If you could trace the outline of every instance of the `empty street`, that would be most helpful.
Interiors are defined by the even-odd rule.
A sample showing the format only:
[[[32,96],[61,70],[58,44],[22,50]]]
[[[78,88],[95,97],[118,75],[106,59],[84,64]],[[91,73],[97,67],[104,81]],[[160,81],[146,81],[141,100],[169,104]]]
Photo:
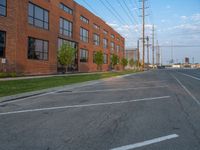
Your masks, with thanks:
[[[69,90],[61,90],[45,94],[18,100],[0,103],[0,149],[3,150],[127,150],[131,149],[148,150],[200,150],[200,94],[199,90],[200,84],[200,70],[194,69],[164,69],[162,70],[155,70],[121,77],[106,79],[93,84]]]

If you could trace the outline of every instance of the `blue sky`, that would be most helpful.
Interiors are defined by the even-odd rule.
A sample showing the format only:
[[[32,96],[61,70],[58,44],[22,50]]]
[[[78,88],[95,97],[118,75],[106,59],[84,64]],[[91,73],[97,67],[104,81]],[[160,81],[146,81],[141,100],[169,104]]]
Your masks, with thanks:
[[[145,22],[146,20],[146,35],[152,36],[151,32],[152,24],[155,24],[156,30],[156,38],[161,46],[162,56],[162,61],[164,64],[168,63],[171,58],[171,47],[163,47],[166,46],[170,46],[172,42],[174,46],[175,45],[184,45],[188,46],[193,45],[200,45],[200,0],[149,0],[145,2],[147,7],[146,12],[147,16]],[[125,37],[126,41],[126,47],[129,48],[136,47],[138,37],[141,37],[141,14],[140,10],[141,4],[138,0],[74,0],[77,2],[87,8],[95,14],[103,19],[123,36]],[[182,62],[185,57],[189,57],[191,63],[194,57],[194,62],[200,63],[200,47],[173,47],[173,58],[175,62]]]

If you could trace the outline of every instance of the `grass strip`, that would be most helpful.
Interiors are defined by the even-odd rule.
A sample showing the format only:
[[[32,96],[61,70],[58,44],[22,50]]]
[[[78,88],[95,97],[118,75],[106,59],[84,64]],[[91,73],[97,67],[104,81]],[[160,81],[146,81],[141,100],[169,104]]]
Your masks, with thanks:
[[[55,87],[67,85],[89,81],[95,80],[112,77],[122,75],[133,73],[137,72],[138,71],[128,70],[130,71],[116,72],[110,72],[93,74],[75,75],[62,76],[52,77],[39,78],[27,79],[16,80],[6,81],[0,81],[0,97],[13,95],[21,93],[29,92],[34,91],[45,89]]]

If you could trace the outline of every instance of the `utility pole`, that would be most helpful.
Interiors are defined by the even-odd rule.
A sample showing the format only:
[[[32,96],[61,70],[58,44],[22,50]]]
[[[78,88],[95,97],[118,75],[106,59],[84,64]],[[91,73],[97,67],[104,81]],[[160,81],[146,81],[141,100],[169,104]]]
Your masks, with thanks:
[[[162,50],[159,46],[159,50],[160,60],[160,66],[162,66]]]
[[[159,64],[159,48],[158,41],[157,39],[156,48],[156,63],[158,67]]]
[[[147,66],[148,64],[147,68],[149,69],[149,37],[147,36],[146,40],[147,38]]]
[[[155,61],[154,56],[154,26],[153,24],[152,33],[152,59],[153,69],[154,67],[154,59]]]
[[[139,47],[139,43],[140,41],[138,39],[137,44],[137,60],[138,58],[137,63],[138,69],[140,65],[140,60]]]
[[[143,55],[142,59],[143,57],[142,62],[142,66],[144,70],[145,62],[145,0],[142,0],[142,45]]]
[[[171,41],[171,63],[173,64],[174,63],[173,52],[173,41]]]

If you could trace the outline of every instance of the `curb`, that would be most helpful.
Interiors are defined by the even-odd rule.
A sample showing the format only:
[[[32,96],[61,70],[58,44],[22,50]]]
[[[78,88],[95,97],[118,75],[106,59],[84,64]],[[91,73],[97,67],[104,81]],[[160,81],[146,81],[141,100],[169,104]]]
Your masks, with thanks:
[[[134,73],[122,75],[107,78],[96,80],[88,81],[80,83],[70,84],[68,85],[55,87],[41,90],[37,91],[23,93],[10,96],[1,97],[0,100],[0,105],[10,103],[14,101],[22,100],[24,99],[38,97],[46,95],[53,93],[56,93],[60,91],[67,90],[71,90],[75,88],[78,88],[86,86],[92,85],[105,81],[109,81],[110,79],[114,79],[127,77],[133,75],[139,74],[145,72],[136,72],[138,73]]]

